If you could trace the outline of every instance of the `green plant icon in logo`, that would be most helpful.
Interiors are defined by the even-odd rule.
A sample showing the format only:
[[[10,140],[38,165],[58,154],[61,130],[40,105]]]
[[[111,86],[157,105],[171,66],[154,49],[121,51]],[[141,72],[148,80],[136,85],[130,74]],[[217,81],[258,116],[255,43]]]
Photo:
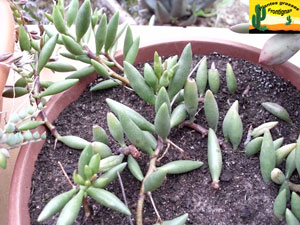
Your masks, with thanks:
[[[287,22],[284,24],[288,25],[291,25],[292,21],[291,16],[287,16]]]
[[[261,21],[263,21],[266,17],[266,10],[265,8],[261,8],[259,4],[258,3],[255,7],[255,14],[252,15],[252,24],[257,30],[264,31],[269,29],[265,26],[261,26]]]

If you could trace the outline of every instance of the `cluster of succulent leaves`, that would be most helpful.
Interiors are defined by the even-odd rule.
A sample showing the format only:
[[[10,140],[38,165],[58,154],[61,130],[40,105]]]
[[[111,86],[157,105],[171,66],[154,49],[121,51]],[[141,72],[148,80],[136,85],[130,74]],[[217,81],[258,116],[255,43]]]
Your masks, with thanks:
[[[117,42],[121,35],[127,28],[126,43],[124,43],[124,49],[126,49],[126,61],[133,63],[137,54],[139,45],[139,38],[133,40],[131,31],[126,24],[122,26],[118,27],[118,12],[113,16],[108,24],[106,16],[101,10],[95,10],[92,14],[90,1],[85,1],[79,8],[79,1],[75,0],[71,1],[65,22],[65,14],[64,1],[61,0],[54,6],[52,15],[45,14],[48,19],[54,23],[56,30],[46,27],[40,26],[40,34],[36,31],[29,31],[30,27],[26,25],[28,21],[22,12],[23,2],[16,2],[10,1],[11,8],[14,14],[16,22],[19,24],[18,39],[19,46],[23,55],[11,61],[13,63],[11,68],[21,76],[12,87],[7,87],[2,94],[3,97],[12,98],[16,98],[28,94],[31,106],[30,109],[23,109],[18,113],[14,113],[6,126],[8,130],[1,131],[1,160],[1,167],[6,168],[6,158],[10,156],[7,150],[32,141],[28,132],[25,138],[24,129],[20,130],[23,121],[27,127],[27,131],[34,129],[39,125],[45,124],[43,122],[34,121],[38,114],[43,110],[47,100],[44,97],[50,96],[65,91],[73,86],[82,78],[91,74],[96,71],[102,76],[108,78],[104,82],[99,84],[96,89],[106,88],[118,85],[122,82],[111,77],[115,75],[119,76],[110,68],[116,65],[113,56],[117,46]],[[62,53],[63,56],[89,64],[78,71],[73,65],[55,61],[52,55],[57,44],[64,45],[68,52]],[[48,68],[54,71],[63,72],[67,72],[76,71],[64,80],[54,82],[40,80],[40,73],[43,68]],[[93,52],[84,48],[89,38],[94,33],[96,48]],[[40,135],[34,134],[32,140],[40,140]],[[73,34],[70,27],[75,23],[75,34]]]
[[[144,4],[148,6],[154,13],[160,23],[163,24],[171,23],[176,24],[178,23],[179,26],[188,26],[194,24],[196,21],[198,12],[204,12],[201,10],[208,5],[214,2],[214,0],[165,0],[167,1],[159,0],[143,0]],[[181,22],[177,21],[181,18]]]
[[[22,13],[16,4],[11,2],[12,11],[18,11],[16,20],[19,24],[19,45],[24,54],[31,55],[33,59],[17,67],[16,72],[22,76],[13,86],[4,92],[2,96],[13,98],[28,94],[32,105],[42,111],[45,102],[45,98],[64,91],[72,87],[82,78],[96,72],[106,80],[92,88],[92,91],[113,87],[122,83],[129,85],[146,101],[156,106],[157,112],[155,125],[149,122],[139,114],[126,106],[107,98],[108,104],[119,119],[112,114],[108,114],[108,123],[111,135],[119,142],[122,148],[126,148],[123,131],[130,142],[139,149],[152,156],[156,147],[156,140],[150,132],[158,134],[165,142],[170,131],[170,102],[165,88],[172,79],[177,67],[177,58],[173,59],[174,65],[167,68],[162,68],[160,56],[156,55],[156,63],[161,69],[156,76],[157,81],[162,80],[154,89],[146,84],[144,79],[132,65],[137,55],[139,46],[139,38],[134,39],[130,28],[126,25],[118,27],[118,13],[114,14],[108,24],[105,14],[97,10],[92,13],[89,0],[85,0],[81,7],[78,0],[72,0],[65,15],[64,1],[60,1],[54,6],[52,15],[44,14],[55,26],[56,30],[46,27],[40,28],[40,36],[35,32],[30,32]],[[56,197],[45,207],[38,220],[42,221],[62,210],[57,224],[71,224],[76,218],[79,210],[87,194],[101,204],[115,209],[125,214],[130,215],[128,208],[111,193],[102,189],[124,169],[126,163],[120,164],[125,155],[109,156],[110,150],[106,144],[107,138],[102,128],[94,126],[94,139],[99,141],[91,143],[77,136],[60,136],[53,127],[48,125],[47,116],[43,110],[41,114],[44,121],[24,121],[25,125],[15,126],[11,132],[15,132],[17,136],[24,129],[33,129],[40,125],[45,124],[54,133],[57,140],[75,149],[84,149],[78,163],[78,171],[74,172],[73,179],[77,185],[71,190]],[[202,166],[202,162],[185,160],[171,162],[157,169],[153,176],[149,176],[145,181],[145,192],[152,191],[159,187],[167,174],[175,174],[187,172]],[[78,71],[73,65],[58,62],[52,58],[53,53],[57,44],[65,47],[68,52],[61,53],[62,56],[89,64]],[[126,32],[123,50],[124,60],[124,72],[126,76],[117,75],[110,67],[118,67],[122,72],[123,68],[113,59],[119,38],[124,31]],[[59,72],[74,72],[64,80],[56,82],[40,82],[40,75],[43,68],[47,68]],[[130,170],[140,181],[145,180],[135,159],[129,155],[128,162]],[[87,44],[93,34],[96,47],[94,51],[90,49]],[[187,214],[174,219],[182,224],[187,220]],[[183,68],[190,70],[190,65],[186,68],[183,58],[179,63]],[[169,126],[161,126],[166,116]],[[73,34],[71,27],[75,22],[75,34]],[[100,155],[103,150],[107,155]],[[13,123],[7,123],[8,128]],[[155,97],[156,93],[162,97]],[[184,79],[180,83],[184,85]],[[191,50],[189,54],[191,59]]]
[[[80,156],[78,163],[78,171],[74,171],[73,175],[73,179],[76,184],[72,189],[57,196],[48,202],[38,217],[38,222],[44,221],[58,212],[61,211],[61,212],[56,224],[73,224],[79,212],[81,206],[85,201],[84,199],[88,196],[103,205],[118,211],[126,215],[131,215],[130,211],[124,203],[120,199],[110,192],[104,189],[107,185],[117,177],[118,173],[121,173],[128,163],[121,163],[123,159],[124,155],[122,154],[118,156],[112,156],[109,147],[102,143],[95,142],[92,144],[87,144]],[[102,172],[101,176],[98,176],[98,172]]]
[[[300,156],[300,135],[296,143],[287,144],[281,147],[284,139],[285,138],[281,137],[273,141],[270,129],[274,128],[278,123],[278,121],[273,121],[262,124],[254,129],[250,135],[254,138],[246,145],[245,152],[247,156],[251,156],[257,153],[260,153],[260,167],[262,176],[265,182],[273,181],[275,183],[280,185],[279,193],[274,202],[273,208],[275,216],[279,219],[281,219],[285,217],[287,224],[299,224],[300,214],[299,216],[300,202],[300,197],[296,194],[300,189],[299,185],[292,183],[289,179],[297,168],[298,174],[300,174],[300,166],[299,162]],[[292,123],[286,111],[281,106],[274,103],[267,102],[262,104],[266,109],[278,117],[289,123]],[[285,174],[278,168],[285,159]],[[287,204],[291,198],[291,210],[287,209]],[[273,111],[265,107],[271,104]],[[292,195],[290,194],[291,190],[293,191]],[[275,106],[277,110],[273,110]]]
[[[41,134],[37,131],[33,130],[45,122],[35,120],[35,119],[39,113],[44,107],[43,103],[41,102],[36,109],[30,105],[27,109],[23,109],[18,112],[12,113],[8,121],[5,125],[4,130],[0,129],[0,167],[5,169],[7,164],[7,160],[10,156],[9,150],[16,148],[29,143],[34,142],[40,141],[46,138],[46,132]]]
[[[39,2],[31,1],[24,1],[19,0],[21,1],[17,1],[17,3],[23,14],[23,18],[30,24],[44,24],[48,23],[48,21],[44,16],[44,10],[46,9],[41,9],[39,6]],[[16,18],[20,18],[20,15],[18,11],[14,11],[14,17]]]
[[[114,114],[108,112],[107,121],[110,133],[123,149],[127,147],[124,140],[124,134],[132,145],[153,158],[157,157],[157,150],[158,142],[169,143],[168,137],[172,128],[184,122],[187,117],[189,117],[188,123],[193,123],[198,109],[198,98],[205,92],[207,81],[211,89],[218,93],[220,84],[220,80],[218,71],[213,64],[211,69],[207,70],[206,56],[201,61],[197,72],[196,81],[188,76],[191,68],[192,56],[191,46],[189,43],[184,49],[180,58],[176,56],[169,57],[163,63],[161,58],[156,51],[154,55],[153,69],[147,62],[144,67],[144,76],[133,66],[127,62],[124,62],[124,72],[135,92],[144,100],[154,106],[155,110],[155,120],[153,124],[148,121],[140,114],[128,107],[111,99],[106,99],[107,103]],[[158,168],[155,165],[152,171],[144,176],[137,162],[130,154],[128,157],[128,166],[130,171],[138,180],[142,182],[142,192],[146,193],[154,191],[162,185],[167,174],[181,174],[199,168],[204,163],[190,160],[179,160],[168,163]],[[219,118],[217,104],[212,92],[207,89],[204,100],[204,106],[206,118],[210,127],[208,134],[208,145],[209,165],[213,182],[213,187],[217,190],[222,167],[222,158],[218,139],[215,134]],[[228,137],[235,150],[240,143],[242,136],[242,124],[239,116],[237,112],[237,101],[226,117],[231,123],[225,121],[222,129],[228,133]],[[58,139],[67,145],[71,147],[79,149],[84,147],[88,142],[76,136],[66,136]],[[227,85],[230,92],[234,94],[236,87],[236,79],[230,64],[227,64],[226,76],[227,78]],[[173,100],[178,104],[172,111],[172,104]],[[158,136],[158,140],[152,135],[154,134]],[[103,141],[108,139],[102,136]]]

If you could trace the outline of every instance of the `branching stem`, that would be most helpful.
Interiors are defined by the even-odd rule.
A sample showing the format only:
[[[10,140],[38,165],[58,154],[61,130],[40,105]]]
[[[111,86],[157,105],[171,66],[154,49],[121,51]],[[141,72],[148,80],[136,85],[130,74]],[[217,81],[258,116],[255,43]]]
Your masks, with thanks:
[[[121,76],[114,71],[108,66],[103,62],[101,58],[96,56],[88,47],[88,46],[84,45],[86,46],[83,46],[86,51],[88,52],[88,56],[92,59],[96,60],[97,61],[105,67],[112,77],[119,80],[125,84],[125,85],[130,86],[129,81],[126,77]]]
[[[60,135],[57,131],[55,127],[48,119],[46,113],[42,110],[40,113],[42,118],[45,123],[46,126],[54,137],[57,139],[61,136]],[[41,87],[40,82],[39,75],[36,74],[36,71],[34,71],[35,82],[34,83],[35,94],[38,95],[39,95],[40,91],[41,91]],[[36,103],[37,107],[41,101],[41,99],[39,98],[35,98]]]
[[[45,123],[45,124],[50,131],[53,136],[57,139],[62,136],[58,133],[58,132],[56,128],[53,124],[49,122],[44,111],[42,111],[41,114]]]
[[[202,134],[202,138],[203,137],[207,136],[208,132],[208,130],[203,127],[202,126],[189,121],[184,121],[183,123],[178,126],[181,128],[185,126],[193,129],[199,133]]]
[[[164,157],[167,153],[169,149],[171,144],[169,143],[167,143],[167,146],[164,152],[161,157],[157,159],[157,163],[158,162],[163,158],[164,158]]]
[[[160,152],[161,151],[163,146],[163,142],[161,138],[158,138],[157,146],[155,150],[154,155],[150,160],[148,170],[145,177],[142,182],[139,194],[137,205],[136,224],[139,225],[143,225],[143,210],[145,197],[144,188],[144,182],[147,177],[155,171],[156,167],[156,162]]]
[[[181,154],[184,154],[185,152],[185,151],[174,143],[170,140],[168,138],[167,143],[169,144],[176,148],[176,149],[180,151]]]
[[[124,72],[124,68],[116,61],[116,59],[108,54],[105,55],[105,56],[114,63],[117,68],[122,72]]]

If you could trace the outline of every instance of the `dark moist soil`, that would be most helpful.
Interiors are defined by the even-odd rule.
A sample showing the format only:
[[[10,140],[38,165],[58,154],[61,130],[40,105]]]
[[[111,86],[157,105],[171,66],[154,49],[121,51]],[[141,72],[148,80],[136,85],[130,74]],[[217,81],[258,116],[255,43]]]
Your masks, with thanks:
[[[280,120],[277,127],[271,130],[274,139],[284,136],[284,144],[295,142],[300,131],[300,101],[300,92],[293,86],[279,78],[272,72],[244,60],[232,58],[215,53],[208,55],[208,66],[213,60],[220,72],[221,82],[221,87],[219,92],[216,96],[220,112],[220,119],[217,133],[218,137],[222,137],[222,121],[229,107],[235,100],[239,100],[240,106],[239,110],[244,126],[244,134],[242,143],[236,153],[230,148],[222,148],[223,169],[219,191],[215,193],[211,187],[211,180],[207,163],[207,138],[201,138],[201,135],[188,128],[174,128],[169,138],[179,146],[184,149],[189,157],[204,162],[202,168],[183,175],[168,175],[165,184],[153,193],[154,200],[162,218],[166,220],[174,218],[185,213],[190,214],[187,224],[202,225],[233,225],[242,224],[253,225],[280,224],[274,220],[272,208],[279,186],[272,183],[264,183],[260,173],[258,156],[246,157],[244,153],[244,143],[250,125],[257,126],[265,122],[277,120],[276,118],[261,107],[261,103],[267,101],[275,102],[286,108],[294,122],[292,126]],[[153,122],[154,118],[154,112],[152,106],[141,101],[139,97],[131,91],[118,87],[107,91],[97,92],[91,92],[87,89],[78,100],[65,109],[55,123],[58,131],[61,135],[77,135],[92,142],[92,124],[98,124],[108,131],[106,123],[106,114],[110,111],[104,100],[109,97],[131,107]],[[70,178],[76,168],[80,151],[71,149],[58,142],[54,150],[54,139],[49,135],[36,163],[32,184],[32,194],[29,205],[32,224],[39,224],[35,221],[42,209],[49,200],[58,194],[71,189],[56,161],[61,161]],[[89,199],[94,220],[85,222],[84,214],[82,208],[75,224],[110,224],[119,225],[128,224],[128,218],[119,213],[101,206]],[[127,168],[121,173],[129,206],[134,219],[140,182],[135,179]],[[227,61],[231,63],[238,80],[238,88],[235,95],[230,95],[227,90],[225,80],[225,70]],[[148,198],[145,203],[144,220],[146,225],[154,224],[156,220],[155,214]],[[171,148],[161,162],[161,164],[174,160],[184,159],[175,148]],[[106,188],[122,199],[121,189],[117,179]],[[204,117],[203,105],[199,105],[201,109],[196,119],[196,123],[208,127]],[[138,161],[144,172],[146,171],[148,157],[143,155]],[[113,151],[117,150],[119,146],[110,138],[110,145]],[[251,88],[248,96],[241,96],[248,84]],[[57,217],[48,220],[44,224],[55,224]],[[194,56],[194,66],[203,56]],[[295,174],[293,179],[299,179]]]

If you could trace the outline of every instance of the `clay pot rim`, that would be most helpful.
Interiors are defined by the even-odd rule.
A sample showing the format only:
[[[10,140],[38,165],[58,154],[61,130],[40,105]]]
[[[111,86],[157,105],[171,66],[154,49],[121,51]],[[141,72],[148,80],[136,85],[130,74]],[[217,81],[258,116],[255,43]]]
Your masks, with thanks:
[[[143,62],[152,59],[155,51],[157,51],[161,55],[168,56],[178,54],[180,54],[186,44],[191,43],[193,52],[193,54],[206,54],[218,51],[217,52],[224,55],[228,55],[237,58],[242,58],[255,64],[258,64],[260,49],[240,43],[225,40],[215,39],[208,39],[203,38],[196,40],[168,41],[160,43],[151,44],[141,47],[137,58],[136,63]],[[30,221],[28,205],[28,201],[30,196],[31,179],[34,169],[34,163],[43,145],[44,141],[23,146],[20,151],[15,166],[11,183],[9,203],[8,225],[29,225]],[[81,80],[77,85],[66,91],[52,97],[47,104],[46,112],[48,116],[49,121],[52,122],[58,117],[60,112],[72,102],[78,98],[89,83],[93,81],[98,77],[94,74]],[[277,66],[271,67],[266,66],[265,68],[273,70],[278,75],[291,82],[295,86],[300,90],[300,69],[296,66],[288,62]],[[119,51],[116,56],[117,61],[122,61],[122,55]],[[38,130],[43,133],[46,129],[42,127]]]

